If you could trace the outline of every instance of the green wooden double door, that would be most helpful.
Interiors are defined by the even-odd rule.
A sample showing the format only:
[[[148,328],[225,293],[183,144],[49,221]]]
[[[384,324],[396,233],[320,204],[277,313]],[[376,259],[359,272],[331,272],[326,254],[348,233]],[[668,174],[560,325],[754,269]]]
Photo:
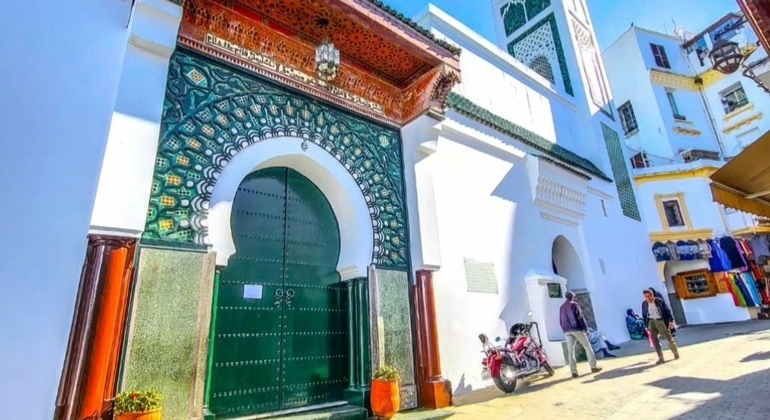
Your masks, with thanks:
[[[242,182],[234,198],[231,223],[236,250],[220,273],[214,345],[209,408],[219,419],[291,409],[342,401],[349,375],[348,358],[347,294],[336,269],[340,250],[340,235],[337,221],[330,205],[321,191],[310,181],[296,171],[286,168],[270,168],[250,174]]]

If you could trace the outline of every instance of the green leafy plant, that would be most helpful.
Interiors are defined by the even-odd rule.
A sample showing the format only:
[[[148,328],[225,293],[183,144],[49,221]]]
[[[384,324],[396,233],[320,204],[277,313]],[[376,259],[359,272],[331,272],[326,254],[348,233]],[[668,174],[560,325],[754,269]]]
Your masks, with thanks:
[[[135,390],[133,391],[127,391],[120,393],[115,399],[114,408],[115,414],[132,413],[140,413],[155,410],[161,408],[162,395],[158,392],[154,390],[149,390],[143,391]]]
[[[375,372],[373,376],[375,380],[390,381],[397,381],[401,380],[399,372],[395,368],[391,366],[383,365]]]

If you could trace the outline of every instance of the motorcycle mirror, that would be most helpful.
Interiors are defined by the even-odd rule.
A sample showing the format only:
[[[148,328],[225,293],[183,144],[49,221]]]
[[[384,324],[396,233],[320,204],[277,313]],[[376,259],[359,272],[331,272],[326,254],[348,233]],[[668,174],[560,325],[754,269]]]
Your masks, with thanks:
[[[483,333],[478,336],[478,337],[482,344],[486,344],[488,342],[488,338],[485,333],[484,335]]]
[[[501,340],[501,338],[500,337],[496,337],[495,342],[500,342]]]

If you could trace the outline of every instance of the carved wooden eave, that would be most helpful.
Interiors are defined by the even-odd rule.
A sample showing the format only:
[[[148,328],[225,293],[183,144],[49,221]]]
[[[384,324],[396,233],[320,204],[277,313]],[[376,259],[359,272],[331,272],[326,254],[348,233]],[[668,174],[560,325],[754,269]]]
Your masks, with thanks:
[[[460,81],[459,49],[437,40],[415,24],[372,0],[186,0],[178,41],[180,45],[242,68],[392,126],[401,126],[426,113],[443,113],[446,107],[446,99],[453,86]],[[337,78],[329,83],[318,80],[315,70],[315,48],[325,35],[315,23],[320,17],[330,22],[328,34],[341,53],[341,69]]]

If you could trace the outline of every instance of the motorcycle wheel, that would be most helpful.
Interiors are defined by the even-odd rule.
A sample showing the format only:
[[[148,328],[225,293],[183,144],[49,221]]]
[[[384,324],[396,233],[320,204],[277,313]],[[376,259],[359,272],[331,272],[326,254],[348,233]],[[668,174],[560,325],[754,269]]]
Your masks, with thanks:
[[[555,373],[554,369],[552,368],[548,362],[546,362],[542,364],[542,366],[546,371],[549,377],[553,376]]]
[[[504,365],[501,368],[501,372],[500,376],[492,378],[495,384],[502,392],[508,393],[513,393],[515,390],[517,381],[516,377],[510,380],[505,380],[502,370],[507,369],[515,370],[512,366]]]

